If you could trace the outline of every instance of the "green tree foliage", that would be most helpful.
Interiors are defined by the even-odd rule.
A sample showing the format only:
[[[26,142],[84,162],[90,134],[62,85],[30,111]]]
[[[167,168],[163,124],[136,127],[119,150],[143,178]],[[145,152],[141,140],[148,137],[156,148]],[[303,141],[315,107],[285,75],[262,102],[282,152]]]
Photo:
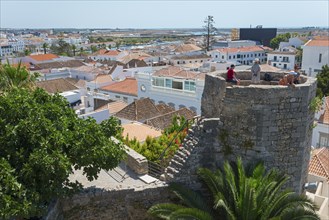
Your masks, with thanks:
[[[92,53],[96,52],[98,50],[96,46],[95,45],[91,45],[91,47],[90,48]]]
[[[111,169],[117,166],[124,156],[125,152],[120,144],[114,142],[110,137],[118,135],[117,131],[120,131],[117,120],[112,118],[98,125],[95,120],[90,118],[85,120],[78,118],[74,111],[68,106],[68,102],[58,94],[50,95],[41,89],[30,90],[13,88],[8,92],[3,93],[0,97],[0,181],[0,218],[40,216],[52,199],[68,195],[82,188],[80,183],[69,181],[69,175],[73,173],[74,169],[82,169],[85,176],[91,181],[97,178],[101,169]]]
[[[203,168],[199,169],[198,174],[205,184],[209,192],[204,192],[204,196],[178,184],[172,184],[171,188],[182,201],[183,205],[177,205],[168,203],[153,205],[148,212],[152,215],[165,219],[208,219],[206,220],[215,219],[237,220],[244,219],[260,220],[279,219],[283,220],[300,219],[320,219],[315,212],[315,205],[303,195],[299,195],[287,189],[283,190],[282,188],[286,183],[288,179],[285,175],[280,174],[277,170],[272,169],[267,173],[262,163],[244,168],[240,157],[236,163],[229,164],[225,162],[222,170],[217,170],[213,172],[208,169]],[[212,201],[209,201],[209,194],[211,195]]]
[[[71,45],[73,56],[76,56],[76,48],[77,50],[76,45],[73,44]]]
[[[318,73],[316,77],[317,77],[317,88],[316,95],[320,98],[322,98],[324,96],[329,96],[329,67],[328,65],[324,65],[326,66],[323,66],[321,72]]]
[[[211,16],[209,15],[204,21],[205,26],[204,24],[203,28],[205,32],[203,43],[203,47],[205,51],[209,51],[211,48],[211,46],[214,42],[215,41],[214,37],[216,34],[217,30],[214,25],[215,24],[213,16]]]
[[[16,67],[12,65],[7,61],[7,63],[6,64],[0,65],[0,92],[3,91],[9,90],[13,88],[23,88],[21,87],[28,88],[33,88],[35,84],[34,83],[39,75],[40,74],[36,73],[31,74],[26,68],[21,65],[19,62],[17,67]]]
[[[289,40],[290,37],[291,39],[291,35],[290,33],[286,33],[284,34],[280,34],[278,35],[270,41],[270,45],[273,49],[277,49],[279,46],[280,42],[285,42]]]
[[[53,44],[52,45],[50,48],[53,53],[60,55],[67,56],[71,56],[73,55],[72,50],[72,48],[70,44],[66,42],[62,39],[60,39],[57,43]]]

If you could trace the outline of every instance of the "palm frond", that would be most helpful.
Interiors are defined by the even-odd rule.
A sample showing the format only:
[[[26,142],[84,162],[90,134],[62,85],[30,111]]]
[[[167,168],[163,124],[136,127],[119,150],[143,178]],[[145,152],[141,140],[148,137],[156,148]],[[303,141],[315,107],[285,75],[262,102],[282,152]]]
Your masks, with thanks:
[[[164,219],[169,219],[169,216],[174,212],[180,209],[186,208],[184,206],[168,203],[164,203],[160,204],[157,204],[152,206],[147,212],[153,216],[158,217]]]
[[[192,208],[183,208],[185,209],[180,209],[172,213],[169,218],[171,220],[213,220],[213,217],[208,213],[198,209]]]
[[[176,183],[171,183],[169,187],[186,205],[192,208],[196,208],[210,213],[212,210],[207,204],[207,203],[200,194],[180,184]]]

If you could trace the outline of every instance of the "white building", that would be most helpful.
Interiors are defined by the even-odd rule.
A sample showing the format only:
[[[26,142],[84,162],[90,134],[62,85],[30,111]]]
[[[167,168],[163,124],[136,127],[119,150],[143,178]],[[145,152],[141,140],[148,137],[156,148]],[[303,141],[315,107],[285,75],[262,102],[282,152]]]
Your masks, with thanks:
[[[111,50],[101,49],[97,51],[89,56],[87,57],[96,61],[99,60],[99,61],[112,60],[117,60],[117,59],[122,52],[117,50]]]
[[[283,48],[291,46],[295,48],[297,48],[303,45],[304,43],[304,42],[301,38],[297,37],[292,37],[294,38],[289,38],[288,42],[280,42],[279,47],[280,51]]]
[[[316,148],[323,147],[328,147],[329,149],[329,97],[325,97],[323,100],[323,104],[320,111],[315,115],[315,125],[316,125],[313,130],[312,141],[312,146]]]
[[[25,49],[25,44],[23,40],[14,38],[16,39],[12,39],[6,40],[0,44],[0,57],[6,56],[10,56],[15,54],[18,53],[23,53]]]
[[[282,69],[287,70],[293,70],[296,62],[296,54],[295,52],[283,51],[272,51],[267,54],[267,63],[272,66]]]
[[[153,73],[140,72],[135,75],[138,83],[138,98],[149,98],[153,100],[156,104],[160,103],[164,103],[176,109],[177,110],[181,108],[185,107],[197,113],[197,114],[201,114],[201,99],[203,91],[204,85],[204,80],[205,74],[188,71],[176,66],[169,66],[171,67],[164,68]]]
[[[195,64],[197,63],[202,64],[205,62],[210,61],[211,56],[204,54],[199,54],[195,55],[179,55],[171,57],[169,61],[172,65],[178,66],[188,64]]]
[[[267,52],[273,49],[263,46],[247,46],[249,47],[228,48],[219,48],[208,52],[208,55],[212,56],[211,57],[211,61],[220,62],[230,62],[238,64],[248,65],[252,65],[253,62],[255,58],[259,59],[261,63],[265,63],[267,60]]]
[[[80,66],[82,67],[74,68],[70,70],[71,78],[81,79],[85,80],[90,81],[94,80],[97,76],[101,74],[105,74],[106,73],[102,70],[98,68],[91,66]]]
[[[323,65],[329,65],[329,38],[325,39],[317,39],[309,40],[303,47],[302,67],[301,69],[305,71],[305,73],[309,76],[315,77],[321,70]]]

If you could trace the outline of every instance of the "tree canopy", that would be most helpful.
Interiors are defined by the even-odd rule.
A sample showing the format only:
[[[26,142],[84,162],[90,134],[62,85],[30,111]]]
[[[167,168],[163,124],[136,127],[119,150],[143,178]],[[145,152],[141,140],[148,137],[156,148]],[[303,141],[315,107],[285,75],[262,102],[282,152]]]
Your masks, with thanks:
[[[203,47],[205,51],[209,51],[211,48],[211,47],[215,40],[214,37],[217,31],[217,30],[214,25],[215,23],[213,16],[209,15],[204,21],[204,25],[205,24],[203,27],[205,34],[204,33]]]
[[[283,220],[300,219],[320,219],[315,212],[315,205],[303,195],[299,195],[287,189],[282,189],[288,179],[285,175],[281,174],[276,170],[272,169],[267,173],[262,163],[259,163],[254,166],[247,166],[245,169],[240,158],[235,163],[224,162],[223,169],[212,172],[208,169],[203,168],[199,169],[198,173],[208,190],[202,194],[193,191],[179,184],[171,184],[171,187],[174,192],[182,201],[183,205],[179,205],[167,203],[154,205],[150,208],[149,213],[155,216],[165,219],[182,219],[211,220],[215,219],[238,220],[260,220],[279,219]],[[208,200],[211,196],[211,201]]]
[[[320,98],[322,98],[324,96],[329,96],[329,67],[328,65],[324,65],[326,66],[323,66],[321,71],[317,74],[317,88],[316,95]]]
[[[284,34],[280,34],[278,35],[270,41],[270,45],[273,49],[277,49],[279,46],[280,42],[285,42],[289,40],[290,37],[291,39],[291,35],[290,33],[286,33]]]
[[[6,219],[17,216],[21,217],[40,216],[52,199],[68,195],[82,188],[80,183],[69,181],[69,175],[76,169],[82,169],[85,176],[90,180],[95,180],[101,169],[110,169],[116,167],[126,154],[121,145],[112,141],[110,137],[117,135],[117,131],[121,131],[117,120],[112,118],[99,124],[93,119],[79,119],[72,109],[68,107],[68,102],[58,94],[50,95],[41,89],[32,90],[13,88],[8,92],[4,92],[0,97],[0,219]]]

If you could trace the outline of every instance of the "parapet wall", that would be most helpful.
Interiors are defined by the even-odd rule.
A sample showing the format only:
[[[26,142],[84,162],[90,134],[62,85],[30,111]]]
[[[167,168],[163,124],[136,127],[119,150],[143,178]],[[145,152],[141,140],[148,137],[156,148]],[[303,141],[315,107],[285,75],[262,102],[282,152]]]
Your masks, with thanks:
[[[185,183],[193,188],[196,182],[196,167],[210,167],[214,168],[220,166],[225,159],[233,160],[240,155],[245,163],[263,159],[267,168],[275,167],[290,176],[289,187],[298,192],[302,192],[303,185],[306,181],[308,164],[310,156],[312,129],[314,114],[309,107],[311,100],[315,97],[316,83],[315,79],[303,77],[302,83],[295,86],[263,85],[235,86],[228,86],[223,77],[215,75],[206,75],[204,92],[202,99],[202,115],[205,119],[193,128],[198,143],[184,145],[191,156],[184,158],[184,166],[176,171],[177,175],[174,175],[173,180]]]

